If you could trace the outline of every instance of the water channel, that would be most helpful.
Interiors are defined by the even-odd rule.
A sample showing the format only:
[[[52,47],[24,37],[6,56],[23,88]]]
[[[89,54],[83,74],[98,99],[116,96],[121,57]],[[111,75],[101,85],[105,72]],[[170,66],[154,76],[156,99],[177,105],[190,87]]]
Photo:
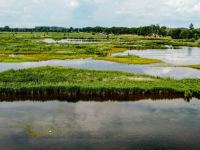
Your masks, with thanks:
[[[126,100],[121,99],[116,101],[107,99],[102,102],[101,100],[97,101],[92,99],[84,100],[80,98],[77,102],[59,101],[55,100],[47,101],[20,101],[10,102],[2,101],[0,104],[0,149],[12,150],[15,149],[25,150],[29,149],[33,150],[40,149],[107,149],[188,149],[198,149],[200,146],[200,101],[196,98],[192,98],[188,103],[183,98],[159,99],[153,100],[149,98],[140,99],[138,102],[130,99]]]
[[[151,65],[143,65],[125,64],[107,61],[99,60],[93,60],[90,58],[88,59],[83,59],[63,60],[52,60],[36,62],[13,63],[0,63],[0,71],[4,71],[10,69],[22,69],[34,67],[47,66],[47,65],[52,66],[60,66],[74,68],[90,69],[101,70],[114,70],[127,72],[139,74],[146,74],[155,76],[166,77],[170,77],[178,79],[187,78],[200,78],[200,70],[190,68],[176,67],[154,67]]]
[[[47,66],[47,65],[52,66],[60,66],[74,68],[90,69],[101,70],[114,70],[128,72],[138,74],[144,74],[156,76],[165,77],[163,78],[169,77],[177,79],[188,78],[200,78],[200,70],[190,68],[180,67],[164,67],[161,65],[189,65],[200,64],[200,48],[194,47],[180,47],[180,49],[154,50],[128,50],[122,53],[118,53],[112,54],[113,56],[120,55],[128,55],[133,54],[146,58],[159,59],[163,61],[164,63],[157,64],[143,65],[125,64],[107,61],[99,60],[93,60],[92,58],[86,59],[61,60],[52,60],[36,62],[11,63],[0,63],[0,71],[3,71],[11,69],[22,69],[34,67]],[[52,39],[46,39],[45,41],[51,40],[52,43]],[[10,57],[15,57],[15,55],[11,55]],[[71,40],[69,39],[63,39],[66,40]]]

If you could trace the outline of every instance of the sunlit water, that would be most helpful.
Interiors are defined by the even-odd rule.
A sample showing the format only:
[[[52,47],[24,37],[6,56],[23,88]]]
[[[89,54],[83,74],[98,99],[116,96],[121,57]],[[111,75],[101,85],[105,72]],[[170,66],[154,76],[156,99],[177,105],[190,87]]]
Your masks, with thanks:
[[[198,99],[194,98],[188,103],[181,98],[180,99],[166,100],[161,100],[153,101],[149,99],[144,99],[139,101],[115,102],[110,101],[102,102],[90,102],[80,101],[76,103],[60,102],[56,101],[42,102],[21,101],[17,102],[1,102],[0,109],[0,149],[12,150],[17,149],[23,150],[32,149],[87,149],[170,149],[198,149],[200,146],[200,102]]]

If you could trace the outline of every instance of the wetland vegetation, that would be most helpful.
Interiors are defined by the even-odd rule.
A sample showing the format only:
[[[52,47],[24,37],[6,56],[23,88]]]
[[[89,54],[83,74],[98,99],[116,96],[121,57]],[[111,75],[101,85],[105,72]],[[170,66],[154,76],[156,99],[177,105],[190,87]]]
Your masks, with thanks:
[[[161,37],[145,36],[147,37],[132,35],[114,35],[110,36],[106,35],[93,35],[90,33],[57,33],[46,32],[40,33],[28,32],[20,33],[2,32],[0,35],[0,62],[7,62],[11,63],[18,62],[24,62],[48,60],[61,59],[59,60],[70,59],[91,58],[101,60],[105,60],[129,64],[143,64],[162,63],[162,60],[146,58],[143,58],[136,55],[131,55],[119,56],[121,55],[112,56],[110,55],[119,52],[125,52],[127,49],[134,50],[159,49],[164,51],[166,49],[177,49],[177,46],[193,46],[200,47],[200,42],[196,40],[172,39],[169,37]],[[199,83],[199,79],[189,79],[177,80],[168,78],[166,79],[158,77],[139,75],[113,71],[99,71],[79,69],[74,69],[58,67],[43,67],[39,68],[36,68],[24,70],[11,70],[0,73],[0,94],[34,94],[67,93],[74,94],[105,95],[120,94],[147,93],[164,93],[168,92],[175,93],[182,93],[186,96],[198,95],[200,90]],[[72,43],[68,42],[68,43],[57,42],[49,43],[41,41],[45,39],[52,39],[56,40],[65,39],[82,39],[98,41],[101,41],[96,43]],[[199,64],[183,66],[180,67],[189,67],[199,69]]]
[[[193,40],[188,40],[180,39],[176,40],[169,37],[158,37],[156,38],[151,36],[147,37],[131,35],[119,35],[115,36],[99,35],[93,35],[90,33],[63,33],[55,32],[57,33],[46,32],[40,33],[36,32],[13,33],[9,32],[2,32],[0,35],[0,62],[25,62],[58,59],[62,60],[67,59],[76,59],[83,58],[83,59],[91,57],[95,59],[108,60],[122,63],[135,64],[144,64],[157,63],[162,61],[156,60],[143,58],[139,58],[139,56],[127,56],[126,58],[122,57],[104,57],[117,52],[123,52],[129,49],[134,50],[157,49],[167,49],[166,45],[171,45],[174,47],[169,47],[176,49],[176,46],[195,46],[200,47],[200,42]],[[97,43],[83,43],[85,42],[79,43],[67,43],[55,42],[51,43],[43,42],[42,39],[52,39],[56,40],[67,39],[84,39],[89,40],[100,41]],[[11,57],[10,54],[19,54],[14,57]]]
[[[177,80],[169,78],[164,78],[156,77],[145,75],[140,75],[115,71],[103,71],[91,70],[77,69],[58,67],[52,67],[49,66],[45,67],[33,68],[27,69],[15,70],[11,70],[5,71],[0,73],[0,94],[39,94],[66,93],[70,95],[103,95],[101,96],[110,95],[129,95],[137,93],[174,93],[183,94],[186,96],[200,95],[200,79],[187,79]]]

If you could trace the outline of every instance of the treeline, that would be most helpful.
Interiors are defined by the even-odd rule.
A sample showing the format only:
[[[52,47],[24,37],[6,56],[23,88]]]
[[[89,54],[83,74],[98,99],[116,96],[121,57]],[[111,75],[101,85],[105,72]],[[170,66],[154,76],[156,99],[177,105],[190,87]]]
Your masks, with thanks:
[[[162,36],[167,36],[167,30],[166,32],[167,27],[163,26],[164,27],[160,27],[157,23],[157,25],[153,25],[136,28],[136,27],[131,28],[123,27],[111,27],[111,28],[96,26],[98,27],[92,27],[74,28],[73,27],[67,28],[62,28],[64,27],[59,28],[55,28],[44,26],[32,28],[11,28],[8,26],[6,26],[2,28],[0,28],[0,31],[15,32],[84,32],[97,34],[102,33],[106,35],[111,34],[117,35],[124,34],[133,34],[145,36],[155,35],[158,34]]]
[[[113,34],[117,35],[122,34],[134,34],[146,36],[154,34],[159,34],[163,36],[167,36],[166,28],[167,29],[165,26],[161,27],[158,25],[149,25],[151,26],[147,26],[136,28],[118,27],[104,28],[106,27],[87,27],[80,29],[79,30],[79,31],[84,32],[88,32],[101,33],[105,32],[107,34]]]
[[[79,32],[83,32],[92,33],[93,35],[97,34],[106,35],[110,35],[110,34],[114,35],[129,34],[145,36],[161,36],[165,37],[166,36],[170,36],[174,39],[190,39],[194,38],[195,39],[199,39],[200,33],[200,29],[194,29],[194,27],[192,23],[189,25],[189,29],[187,28],[178,28],[172,29],[174,28],[168,28],[165,26],[160,27],[159,24],[155,25],[146,26],[140,27],[134,27],[130,28],[124,27],[112,27],[110,28],[97,26],[95,27],[89,27],[77,28],[69,27],[71,28],[57,27],[53,27],[43,26],[32,28],[10,28],[9,26],[1,27],[0,29],[1,33],[2,31],[11,32],[62,32],[66,33]]]
[[[171,35],[172,38],[175,39],[197,39],[195,40],[199,39],[200,33],[200,29],[192,29],[194,30],[186,29],[182,29],[178,28],[174,30],[172,30]]]

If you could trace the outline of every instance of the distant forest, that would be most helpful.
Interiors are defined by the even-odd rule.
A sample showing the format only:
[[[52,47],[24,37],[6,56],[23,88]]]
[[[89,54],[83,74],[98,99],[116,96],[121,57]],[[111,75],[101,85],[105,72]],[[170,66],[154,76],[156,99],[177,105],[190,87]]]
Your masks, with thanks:
[[[200,35],[200,28],[196,29],[194,27],[192,23],[189,26],[189,28],[168,28],[165,26],[160,27],[157,23],[157,25],[152,25],[148,26],[127,28],[128,27],[111,27],[111,28],[96,26],[98,27],[89,27],[77,28],[69,27],[71,28],[58,27],[52,26],[54,27],[44,26],[38,26],[34,28],[10,28],[9,26],[1,27],[0,28],[0,32],[59,32],[70,33],[74,32],[78,33],[81,32],[85,32],[90,33],[94,35],[96,34],[103,35],[113,35],[130,34],[144,36],[158,36],[163,37],[170,36],[174,39],[199,39]]]

